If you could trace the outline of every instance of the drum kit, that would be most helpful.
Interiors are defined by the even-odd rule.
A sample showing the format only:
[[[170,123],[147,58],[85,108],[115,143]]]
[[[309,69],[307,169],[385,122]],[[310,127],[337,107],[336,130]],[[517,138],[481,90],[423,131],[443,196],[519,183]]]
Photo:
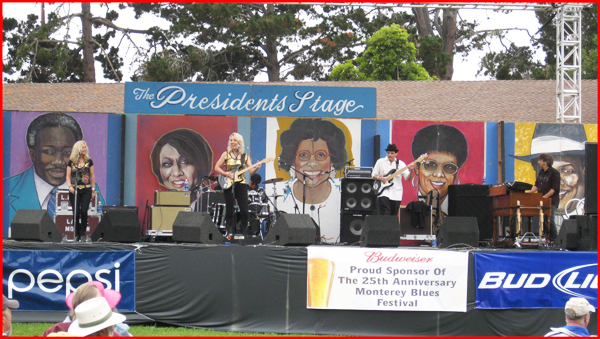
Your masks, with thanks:
[[[282,178],[273,178],[262,182],[265,184],[273,184],[273,194],[268,196],[263,189],[248,191],[248,212],[249,228],[253,234],[259,235],[263,238],[277,221],[277,217],[282,213],[277,210],[277,198],[284,196],[276,193],[276,183],[284,180]],[[206,203],[207,211],[210,215],[211,219],[224,235],[226,232],[225,218],[226,212],[226,204],[222,202],[210,202],[210,197]],[[203,193],[213,193],[222,194],[224,190],[215,189],[215,183],[209,183],[200,187],[199,191],[201,198]],[[239,220],[239,206],[236,204],[234,213],[237,215],[237,220]],[[204,178],[216,182],[217,177],[208,176]],[[202,197],[198,203],[203,207]],[[217,199],[222,201],[224,199]]]

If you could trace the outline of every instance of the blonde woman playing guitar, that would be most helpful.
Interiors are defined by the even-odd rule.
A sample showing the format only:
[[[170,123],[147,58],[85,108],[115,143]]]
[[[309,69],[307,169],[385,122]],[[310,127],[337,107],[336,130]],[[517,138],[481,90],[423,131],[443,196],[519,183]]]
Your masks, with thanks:
[[[236,230],[236,225],[234,221],[234,210],[236,200],[240,210],[240,233],[247,235],[248,230],[248,190],[246,181],[245,172],[249,171],[252,176],[261,166],[261,162],[252,165],[250,157],[244,151],[244,142],[243,137],[239,134],[234,132],[229,137],[227,151],[222,154],[215,166],[215,171],[219,173],[220,178],[219,182],[230,183],[228,188],[223,190],[226,205],[225,208],[225,217],[227,233],[226,237],[229,241]]]

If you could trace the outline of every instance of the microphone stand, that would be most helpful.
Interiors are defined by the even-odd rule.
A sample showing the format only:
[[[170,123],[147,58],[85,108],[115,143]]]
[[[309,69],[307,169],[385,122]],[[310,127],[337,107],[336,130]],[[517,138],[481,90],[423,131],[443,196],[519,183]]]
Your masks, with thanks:
[[[73,208],[74,214],[73,220],[74,236],[74,240],[77,241],[77,229],[76,227],[78,218],[77,203],[78,189],[79,171],[79,167],[78,169],[79,164],[79,160],[78,158],[78,162],[75,168],[75,176],[74,197],[74,204]],[[79,159],[81,156],[80,154]]]
[[[302,201],[303,205],[302,214],[305,214],[305,200],[306,194],[305,196],[306,184],[306,174],[296,169],[295,166],[291,166],[295,171],[297,173],[302,174],[303,178],[302,185],[303,183],[303,190]],[[295,200],[294,199],[295,206],[296,204],[295,209],[298,210]],[[308,178],[308,179],[313,180],[312,178]],[[293,196],[293,192],[292,190],[292,194]]]

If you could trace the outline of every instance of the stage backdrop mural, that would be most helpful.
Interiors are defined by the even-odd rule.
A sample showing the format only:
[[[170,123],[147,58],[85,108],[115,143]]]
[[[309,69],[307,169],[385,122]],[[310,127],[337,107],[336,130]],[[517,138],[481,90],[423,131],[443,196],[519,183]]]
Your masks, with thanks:
[[[4,196],[3,203],[3,236],[7,238],[9,225],[18,209],[48,209],[48,204],[52,204],[50,197],[54,188],[67,190],[66,177],[66,168],[71,152],[72,145],[79,140],[85,140],[95,167],[96,190],[100,192],[100,199],[103,204],[120,204],[121,133],[122,116],[114,114],[12,112],[3,112],[4,124],[3,140],[4,144],[3,187]]]
[[[150,209],[146,210],[146,206],[154,206],[154,192],[158,190],[163,191],[184,191],[184,183],[187,178],[190,190],[194,190],[201,184],[204,177],[214,172],[214,166],[219,157],[226,149],[229,135],[237,129],[237,117],[141,115],[138,118],[136,187],[136,202],[140,219],[143,228],[150,224]],[[196,206],[196,195],[192,194],[191,208]]]
[[[447,215],[448,202],[447,195],[449,185],[474,183],[482,185],[484,174],[485,122],[448,122],[410,121],[394,120],[392,124],[392,143],[396,144],[399,150],[397,158],[408,164],[424,153],[429,153],[419,167],[414,171],[410,181],[403,181],[404,194],[402,202],[403,206],[418,199],[424,200],[428,193],[435,188],[440,192],[441,210]]]
[[[562,215],[556,219],[560,226],[562,218],[567,219],[571,215],[580,215],[584,213],[585,197],[585,141],[597,142],[597,124],[561,124],[539,123],[515,123],[515,152],[511,156],[517,159],[515,166],[515,180],[534,184],[537,170],[537,158],[540,153],[550,153],[554,158],[554,166],[561,174],[560,200],[556,215]]]
[[[266,165],[266,179],[282,177],[283,181],[275,183],[279,197],[272,197],[273,184],[265,185],[267,194],[276,200],[278,210],[290,213],[302,213],[310,215],[320,227],[321,235],[327,243],[339,243],[341,190],[340,183],[344,167],[350,163],[360,164],[360,143],[361,129],[361,120],[354,119],[267,118],[267,132],[266,153],[267,157],[274,157],[278,161]]]

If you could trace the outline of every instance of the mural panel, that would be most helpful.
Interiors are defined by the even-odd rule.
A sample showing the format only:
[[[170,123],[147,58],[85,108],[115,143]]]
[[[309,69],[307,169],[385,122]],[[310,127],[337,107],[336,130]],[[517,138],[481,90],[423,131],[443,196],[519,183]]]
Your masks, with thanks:
[[[556,214],[561,216],[557,223],[560,225],[560,219],[577,214],[583,214],[585,202],[585,141],[597,142],[597,125],[582,124],[519,123],[515,123],[515,154],[511,156],[517,159],[515,166],[515,180],[534,184],[536,175],[538,154],[547,153],[552,155],[554,159],[553,167],[557,169],[561,175],[560,200]]]
[[[154,205],[154,192],[158,190],[165,191],[184,191],[185,180],[188,180],[190,190],[195,191],[202,183],[202,179],[212,173],[215,164],[220,154],[226,150],[229,135],[237,129],[237,117],[193,116],[174,116],[140,115],[138,120],[136,182],[136,203],[141,221],[149,220],[149,215],[144,215],[145,207]],[[196,207],[196,196],[194,193],[191,206]]]
[[[276,197],[278,210],[290,213],[308,213],[320,227],[322,236],[327,243],[339,242],[340,220],[340,200],[341,194],[340,179],[343,175],[343,170],[350,160],[359,165],[361,127],[360,120],[348,119],[267,118],[267,156],[279,159],[275,164],[267,164],[266,173],[267,179],[282,178],[283,182],[275,183],[277,192],[280,197]],[[273,192],[273,183],[266,186],[267,194]],[[353,142],[353,138],[357,138],[358,142]]]
[[[8,216],[4,217],[5,225],[9,225],[18,209],[47,209],[54,199],[50,199],[56,189],[67,189],[66,178],[66,167],[70,157],[72,148],[77,140],[85,140],[88,146],[90,156],[93,160],[96,179],[96,191],[100,192],[101,203],[106,204],[102,192],[106,192],[107,180],[107,154],[108,114],[61,113],[13,112],[3,112],[11,115],[11,129],[10,140],[3,140],[11,145],[9,178],[3,179],[9,181],[9,191],[2,203],[8,204]],[[118,203],[118,196],[115,200],[107,203]]]
[[[424,200],[429,192],[435,189],[439,191],[442,212],[447,215],[448,207],[448,186],[454,184],[465,184],[469,183],[482,184],[484,171],[485,125],[479,122],[442,122],[420,121],[403,121],[397,120],[392,122],[392,143],[396,144],[399,150],[397,158],[408,164],[416,159],[422,154],[427,153],[428,155],[415,170],[408,183],[404,187],[403,206],[414,200]]]

